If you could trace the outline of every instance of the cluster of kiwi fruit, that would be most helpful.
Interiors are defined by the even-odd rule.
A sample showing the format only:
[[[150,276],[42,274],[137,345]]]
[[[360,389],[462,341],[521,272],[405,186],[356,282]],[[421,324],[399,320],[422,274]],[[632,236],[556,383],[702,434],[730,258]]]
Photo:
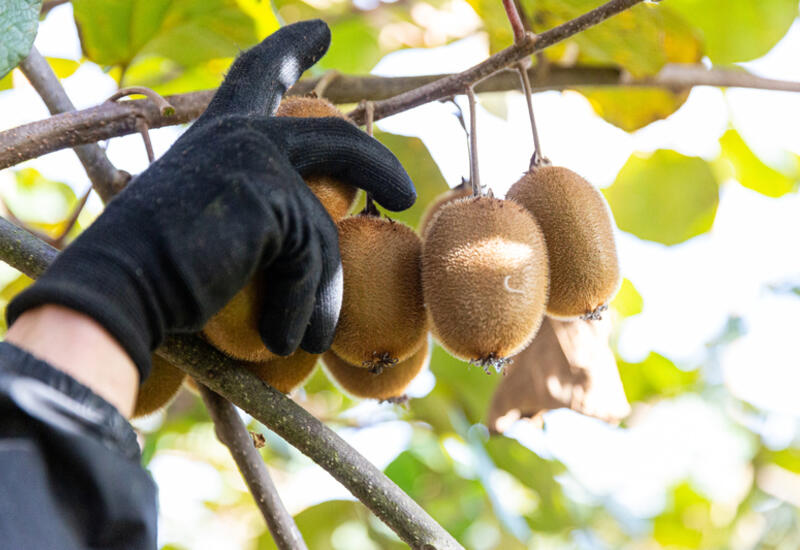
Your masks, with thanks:
[[[566,168],[537,163],[512,186],[504,200],[474,192],[468,181],[444,193],[429,206],[420,223],[419,234],[400,222],[381,216],[368,199],[364,211],[348,216],[356,201],[356,188],[328,177],[308,178],[306,182],[337,224],[343,272],[343,303],[332,347],[321,358],[325,372],[343,391],[355,397],[401,401],[408,385],[429,361],[431,348],[429,332],[455,357],[499,370],[533,339],[544,317],[597,319],[619,287],[620,278],[609,208],[601,194],[588,181]],[[253,279],[202,329],[206,339],[223,353],[249,363],[249,367],[259,378],[287,394],[307,381],[320,357],[299,350],[288,357],[275,356],[264,346],[257,329],[262,292],[269,292]],[[147,414],[166,404],[184,380],[176,368],[159,360],[142,388],[136,415]],[[276,116],[319,117],[344,115],[324,99],[289,97],[282,101]]]
[[[298,350],[288,357],[277,356],[268,350],[262,341],[258,330],[259,308],[265,289],[255,277],[221,309],[204,327],[202,333],[209,343],[230,357],[246,362],[249,369],[261,379],[284,393],[289,393],[308,380],[321,357],[328,376],[344,391],[355,397],[399,402],[411,381],[426,365],[430,355],[430,346],[427,337],[427,315],[423,303],[420,278],[421,240],[411,228],[387,218],[381,218],[373,208],[348,218],[357,198],[357,188],[327,176],[306,178],[306,182],[338,226],[344,277],[343,301],[340,319],[331,349],[322,356]],[[175,395],[186,378],[183,372],[154,355],[152,373],[140,388],[134,417],[147,415],[167,405]],[[287,97],[279,105],[276,116],[307,117],[345,117],[336,107],[324,99],[313,97]]]

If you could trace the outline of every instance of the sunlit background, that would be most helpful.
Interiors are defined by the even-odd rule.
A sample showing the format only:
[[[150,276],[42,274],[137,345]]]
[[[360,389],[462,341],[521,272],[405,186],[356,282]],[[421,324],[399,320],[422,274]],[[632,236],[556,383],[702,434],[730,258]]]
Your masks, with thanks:
[[[800,332],[800,200],[796,192],[800,168],[800,99],[793,93],[696,87],[677,112],[630,133],[604,120],[586,96],[576,91],[536,93],[533,101],[545,155],[608,190],[609,201],[633,201],[624,193],[653,193],[666,201],[653,203],[696,229],[674,237],[684,229],[640,227],[636,219],[616,235],[626,285],[612,308],[612,341],[632,414],[618,427],[567,410],[546,413],[543,427],[520,420],[505,435],[490,438],[482,424],[495,381],[436,350],[430,367],[412,384],[410,407],[354,401],[340,394],[319,372],[295,398],[383,470],[470,549],[513,548],[800,548]],[[136,423],[143,435],[144,458],[160,489],[159,542],[166,548],[272,548],[271,538],[226,449],[214,439],[213,428],[198,399],[184,391],[169,411]],[[493,34],[485,31],[480,12],[463,0],[438,3],[412,2],[410,21],[386,23],[376,37],[384,50],[404,48],[366,62],[353,51],[334,50],[330,66],[357,73],[366,63],[372,74],[390,76],[446,73],[462,70],[488,57]],[[268,436],[264,454],[285,504],[297,517],[310,548],[369,549],[402,547],[398,540],[325,472],[255,422],[250,425]],[[0,194],[16,216],[46,229],[57,227],[90,184],[73,151],[63,150],[0,172]],[[481,180],[501,197],[527,168],[533,145],[524,98],[517,91],[481,95],[477,121]],[[100,104],[118,88],[118,74],[84,58],[70,4],[55,7],[40,24],[35,44],[43,55],[61,60],[63,86],[78,109]],[[419,138],[434,162],[419,171],[453,187],[468,175],[466,138],[452,104],[437,102],[379,121],[381,132]],[[750,73],[800,82],[800,24],[796,23],[766,55],[742,64]],[[672,154],[703,158],[719,201],[693,209],[694,180],[677,184],[659,179],[660,161],[667,162]],[[45,106],[21,74],[14,71],[13,88],[0,92],[2,130],[49,116]],[[147,159],[140,136],[132,135],[103,143],[112,163],[134,174],[146,169]],[[213,87],[231,59],[209,61],[193,83],[165,85],[167,92]],[[185,128],[171,127],[150,131],[157,156],[163,153]],[[23,285],[16,271],[0,263],[5,302]],[[102,209],[94,193],[79,221],[84,228]],[[328,0],[306,1],[298,14],[328,9]],[[363,1],[350,8],[378,16],[379,3]],[[639,187],[625,191],[626,171],[636,172]],[[296,6],[287,4],[280,17],[294,21]],[[665,188],[689,195],[673,204]],[[252,10],[267,8],[257,2],[240,3]]]

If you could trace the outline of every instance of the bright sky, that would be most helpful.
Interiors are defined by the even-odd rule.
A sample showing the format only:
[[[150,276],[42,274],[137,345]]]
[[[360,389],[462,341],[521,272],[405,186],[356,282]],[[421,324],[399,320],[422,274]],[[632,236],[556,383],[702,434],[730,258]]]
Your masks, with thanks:
[[[770,199],[728,181],[722,188],[721,201],[713,230],[682,245],[666,247],[620,233],[618,239],[623,272],[644,297],[644,311],[621,326],[620,352],[629,361],[639,361],[653,349],[689,369],[705,359],[705,344],[720,333],[729,315],[742,316],[748,332],[719,358],[726,386],[737,396],[769,411],[758,426],[768,443],[780,449],[796,438],[800,413],[800,356],[796,351],[800,299],[767,291],[767,285],[789,281],[800,283],[800,255],[796,253],[800,224],[800,196]],[[718,407],[691,395],[636,410],[625,431],[562,410],[548,415],[545,432],[519,422],[512,434],[544,456],[552,455],[567,463],[579,482],[568,486],[574,494],[609,502],[621,519],[650,516],[661,510],[665,488],[687,477],[724,507],[735,505],[749,481],[750,444]],[[768,162],[785,162],[787,152],[800,155],[800,101],[794,93],[697,88],[677,114],[630,135],[596,118],[586,100],[576,93],[545,92],[533,97],[544,153],[555,163],[572,168],[599,186],[608,186],[631,153],[667,148],[711,159],[718,155],[718,139],[732,121],[749,145]],[[204,500],[219,498],[222,490],[216,470],[175,455],[158,455],[151,468],[161,488],[162,542],[192,538],[191,548],[213,548],[230,545],[233,528],[201,505]],[[482,181],[500,195],[525,171],[532,149],[525,102],[521,94],[509,93],[507,121],[478,109],[479,156]],[[465,136],[452,113],[452,106],[434,103],[379,122],[381,130],[422,137],[451,187],[468,173]],[[489,54],[485,38],[479,35],[433,50],[397,52],[384,58],[374,70],[374,74],[399,75],[450,72],[466,68],[484,59]],[[408,444],[409,427],[396,422],[365,430],[345,430],[342,435],[381,468]],[[345,497],[347,493],[324,472],[310,464],[299,475],[278,480],[290,508],[296,511],[333,495]],[[35,44],[44,55],[80,59],[80,51],[69,4],[56,8],[42,24]],[[800,25],[795,24],[784,40],[762,59],[746,64],[748,69],[763,76],[800,81]],[[114,92],[114,81],[88,62],[63,83],[77,108],[93,106]],[[15,90],[2,93],[2,127],[7,128],[48,116],[35,92],[19,76]],[[72,151],[66,150],[24,163],[81,191],[89,184]],[[139,136],[111,140],[107,154],[117,166],[136,174],[147,166],[146,155]],[[164,152],[180,132],[174,127],[151,132],[157,155]],[[428,373],[416,383],[421,395],[429,389],[433,379]],[[10,171],[0,172],[0,186],[8,186]],[[375,410],[372,404],[358,407],[364,413]],[[99,200],[89,206],[99,212]]]

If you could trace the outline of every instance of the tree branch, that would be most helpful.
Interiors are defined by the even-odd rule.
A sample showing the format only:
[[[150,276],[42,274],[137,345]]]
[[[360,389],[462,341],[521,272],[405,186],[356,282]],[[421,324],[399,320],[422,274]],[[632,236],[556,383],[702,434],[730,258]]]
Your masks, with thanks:
[[[143,120],[150,129],[190,122],[204,111],[215,90],[169,96],[165,98],[175,107],[175,114],[169,117],[161,116],[156,107],[148,100],[134,100],[121,103],[105,103],[88,109],[58,115],[12,129],[0,132],[0,169],[61,149],[108,139],[138,132],[137,121]],[[655,76],[635,80],[618,68],[588,67],[576,67],[568,68],[552,66],[542,74],[535,66],[527,71],[534,91],[614,86],[663,88],[675,91],[698,86],[734,87],[780,91],[800,92],[800,83],[760,77],[740,70],[708,69],[701,65],[674,64],[666,66]],[[405,77],[350,76],[340,75],[326,89],[326,98],[337,104],[356,103],[364,99],[375,101],[398,95],[431,83],[444,80],[455,75],[440,75]],[[519,90],[519,77],[516,71],[503,70],[477,84],[475,88],[476,93]],[[290,91],[293,95],[303,95],[313,90],[320,79],[300,80]]]
[[[239,469],[265,520],[279,550],[307,550],[307,547],[293,519],[283,505],[265,464],[244,424],[232,404],[201,384],[198,384],[199,391],[215,425],[217,436],[222,443],[227,446]]]
[[[198,336],[170,336],[157,351],[158,355],[185,371],[200,382],[247,412],[325,469],[414,549],[429,550],[464,549],[415,502],[379,470],[336,434],[288,397],[266,384],[242,364],[224,355]],[[0,258],[32,278],[38,277],[55,257],[57,251],[34,236],[0,218]]]
[[[536,36],[527,34],[510,46],[469,69],[382,101],[375,102],[375,114],[376,120],[428,102],[460,94],[468,87],[517,62],[538,51],[542,50],[559,42],[639,3],[644,0],[612,0],[585,14]],[[363,118],[363,109],[357,108],[348,115],[359,124]]]
[[[19,64],[20,69],[33,86],[44,101],[51,114],[55,114],[74,111],[75,107],[66,94],[57,77],[44,57],[33,47],[29,55]],[[116,169],[110,162],[101,148],[94,143],[76,146],[74,149],[77,155],[94,187],[104,202],[108,202],[115,193],[122,189],[130,178],[130,174]]]

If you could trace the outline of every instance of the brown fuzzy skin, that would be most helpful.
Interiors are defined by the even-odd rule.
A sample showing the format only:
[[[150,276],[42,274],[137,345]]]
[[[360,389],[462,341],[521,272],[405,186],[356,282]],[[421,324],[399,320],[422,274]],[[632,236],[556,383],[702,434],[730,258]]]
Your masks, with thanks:
[[[299,349],[287,357],[279,357],[272,360],[247,366],[248,368],[262,380],[282,393],[289,393],[303,385],[313,372],[320,354],[311,354]]]
[[[211,344],[224,353],[237,359],[254,362],[268,361],[277,357],[264,346],[258,331],[258,306],[261,302],[259,290],[255,280],[251,281],[227,303],[204,327],[203,332]],[[356,201],[358,188],[327,176],[313,176],[306,179],[306,183],[322,204],[333,220],[337,222],[346,216],[352,209]],[[282,100],[276,112],[276,116],[307,117],[328,117],[347,118],[334,105],[323,99],[299,97],[287,97]]]
[[[487,197],[461,199],[445,204],[431,222],[423,248],[422,275],[425,300],[433,322],[435,336],[450,353],[459,358],[487,365],[501,366],[504,360],[524,348],[537,332],[545,312],[548,288],[548,265],[545,241],[536,222],[526,209],[516,203]]]
[[[248,284],[233,297],[222,309],[209,320],[203,329],[203,334],[212,345],[224,353],[234,358],[247,361],[265,361],[278,357],[265,347],[258,330],[258,305],[262,302],[258,284],[252,279]]]
[[[346,119],[345,115],[333,104],[323,98],[291,96],[286,96],[281,101],[275,113],[275,116],[284,117],[311,118],[334,117]]]
[[[378,374],[371,373],[360,367],[349,364],[333,352],[329,351],[323,354],[323,366],[330,379],[345,393],[353,397],[386,400],[402,396],[412,381],[423,369],[427,363],[430,355],[430,346],[426,341],[416,352],[407,359],[393,366],[385,368]]]
[[[441,208],[445,204],[458,199],[469,197],[472,193],[472,187],[465,183],[463,183],[458,186],[447,191],[439,195],[426,209],[420,222],[418,229],[418,233],[425,239],[426,233],[434,216]]]
[[[132,418],[137,418],[151,414],[164,407],[174,398],[187,376],[185,372],[172,365],[160,357],[152,355],[152,371],[139,388],[137,399]]]
[[[407,359],[423,344],[427,333],[427,318],[424,306],[420,274],[421,240],[413,230],[404,224],[377,217],[361,215],[343,219],[338,225],[344,284],[342,309],[331,349],[349,363],[369,368],[389,365]]]
[[[564,167],[542,166],[527,173],[508,191],[507,198],[524,205],[539,223],[546,241],[550,263],[550,295],[547,314],[559,318],[573,318],[591,314],[609,302],[618,290],[621,280],[610,212],[603,195],[584,178]]]

